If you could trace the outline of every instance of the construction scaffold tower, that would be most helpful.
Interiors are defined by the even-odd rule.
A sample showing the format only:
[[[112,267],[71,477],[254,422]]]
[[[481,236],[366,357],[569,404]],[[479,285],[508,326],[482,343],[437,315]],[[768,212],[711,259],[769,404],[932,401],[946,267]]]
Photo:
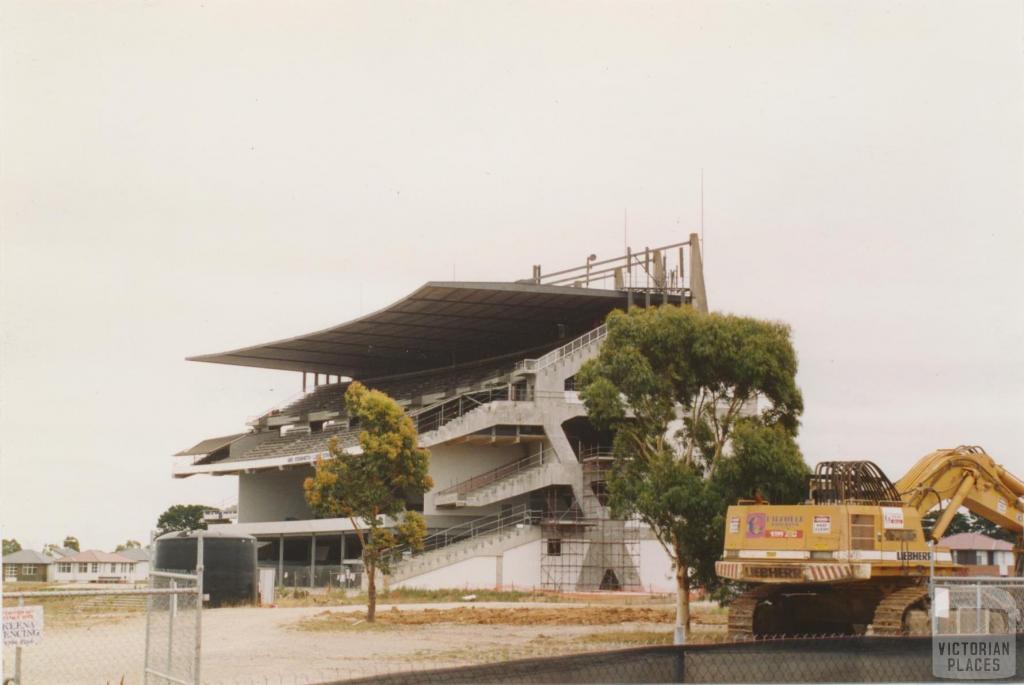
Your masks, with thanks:
[[[565,512],[548,509],[542,521],[542,544],[541,577],[542,587],[555,591],[584,592],[603,590],[641,591],[639,528],[637,520],[610,519],[606,479],[612,460],[611,450],[607,448],[589,448],[580,452],[583,469],[583,499]]]

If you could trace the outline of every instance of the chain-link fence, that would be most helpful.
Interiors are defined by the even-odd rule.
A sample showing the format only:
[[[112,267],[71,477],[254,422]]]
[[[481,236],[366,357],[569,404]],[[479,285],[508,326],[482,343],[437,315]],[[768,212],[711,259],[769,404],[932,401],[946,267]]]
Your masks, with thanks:
[[[148,588],[61,589],[3,593],[4,621],[3,677],[5,685],[65,685],[146,683],[150,685],[199,682],[199,655],[201,620],[200,584],[196,575],[155,573]]]
[[[935,635],[975,635],[1019,633],[1024,629],[1024,578],[999,578],[977,577],[949,578],[935,578],[931,588],[931,632]]]
[[[362,678],[334,680],[331,685],[417,685],[425,683],[465,684],[476,683],[504,684],[645,683],[814,683],[941,682],[932,673],[932,643],[929,637],[861,637],[767,640],[714,644],[639,648],[536,659],[524,659],[495,664],[388,674]],[[1017,635],[1017,654],[1021,654],[1024,636]],[[1024,665],[1018,656],[1015,672],[1020,676]]]
[[[178,683],[199,685],[201,681],[202,603],[201,571],[197,574],[175,572],[153,571],[150,576],[150,593],[147,597],[148,604],[146,613],[144,682],[148,684]]]
[[[544,612],[543,605],[508,609],[524,617],[491,621],[486,607],[437,609],[410,607],[408,620],[386,620],[366,627],[359,607],[331,612],[317,605],[287,608],[230,607],[201,612],[197,577],[184,573],[155,572],[150,588],[5,594],[5,606],[42,606],[45,622],[40,641],[21,647],[21,685],[44,683],[200,683],[225,685],[347,683],[394,685],[425,683],[894,682],[935,681],[933,639],[927,635],[903,637],[871,636],[729,641],[724,633],[706,632],[710,643],[623,649],[629,637],[671,637],[658,607],[640,607],[619,628],[605,612],[622,609],[559,605],[556,614],[582,612],[579,618],[534,625],[532,611]],[[1024,606],[1024,580],[940,580],[936,586],[947,591],[945,609],[937,599],[937,629],[959,635],[1015,630],[1014,677],[1024,677],[1023,649],[1019,607]],[[17,667],[16,649],[5,648],[4,676],[14,678]],[[202,674],[198,658],[206,629]],[[382,619],[400,610],[393,606],[379,613]],[[708,613],[709,627],[721,614]]]

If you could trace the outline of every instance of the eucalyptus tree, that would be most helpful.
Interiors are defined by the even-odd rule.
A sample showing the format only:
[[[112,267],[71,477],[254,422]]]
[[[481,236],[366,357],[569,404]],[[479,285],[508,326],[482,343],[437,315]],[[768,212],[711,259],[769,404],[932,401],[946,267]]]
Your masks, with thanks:
[[[800,501],[808,471],[795,440],[804,401],[796,384],[797,360],[787,325],[738,316],[702,313],[687,307],[666,306],[611,313],[607,319],[608,335],[598,356],[584,365],[577,377],[591,421],[601,428],[613,429],[615,461],[607,484],[614,516],[637,517],[644,521],[674,561],[678,592],[676,641],[682,641],[690,623],[689,596],[691,580],[706,586],[715,585],[714,562],[721,555],[725,508],[738,497],[755,496],[779,502]]]

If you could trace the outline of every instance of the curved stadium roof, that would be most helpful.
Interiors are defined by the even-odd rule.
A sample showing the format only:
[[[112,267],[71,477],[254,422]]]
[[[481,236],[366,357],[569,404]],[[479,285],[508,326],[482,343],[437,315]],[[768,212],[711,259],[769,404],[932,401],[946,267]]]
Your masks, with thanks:
[[[226,352],[189,357],[190,361],[197,361],[368,378],[460,365],[521,352],[530,354],[554,347],[600,324],[610,310],[627,307],[626,291],[523,283],[465,282],[430,282],[390,306],[348,322],[313,333]],[[677,294],[667,296],[670,303],[679,304],[682,298]]]

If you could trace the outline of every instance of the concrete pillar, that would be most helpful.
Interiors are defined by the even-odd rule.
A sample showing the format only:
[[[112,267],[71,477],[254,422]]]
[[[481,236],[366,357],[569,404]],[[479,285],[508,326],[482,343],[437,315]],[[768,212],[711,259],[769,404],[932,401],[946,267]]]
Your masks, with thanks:
[[[284,537],[283,534],[279,536],[279,549],[278,572],[278,586],[283,586],[283,572],[284,550]]]
[[[690,254],[690,288],[693,301],[692,306],[699,311],[707,313],[709,311],[704,279],[700,244],[699,237],[697,233],[691,233],[689,238]]]
[[[309,586],[314,588],[315,582],[316,550],[316,538],[315,534],[311,534],[311,541],[310,564],[309,568],[310,572]]]

